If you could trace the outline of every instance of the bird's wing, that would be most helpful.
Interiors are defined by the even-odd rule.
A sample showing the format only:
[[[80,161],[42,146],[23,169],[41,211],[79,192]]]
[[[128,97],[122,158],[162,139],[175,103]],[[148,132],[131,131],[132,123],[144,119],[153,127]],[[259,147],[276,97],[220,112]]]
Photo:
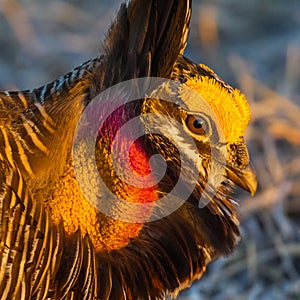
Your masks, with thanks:
[[[80,294],[85,295],[85,299],[94,299],[96,294],[96,264],[95,255],[92,244],[88,236],[83,236],[79,230],[72,235],[66,237],[62,222],[56,225],[53,224],[49,210],[45,208],[44,199],[40,199],[38,195],[31,190],[31,179],[54,162],[50,160],[60,158],[55,149],[59,149],[59,145],[55,147],[55,141],[60,140],[61,130],[60,118],[73,105],[68,105],[75,101],[83,103],[89,96],[90,77],[96,65],[101,64],[101,56],[86,62],[64,76],[42,87],[29,91],[0,91],[0,281],[0,299],[43,299],[47,296],[53,299],[61,299],[66,295],[73,296],[70,290],[75,284]],[[60,280],[54,280],[58,275]]]
[[[8,163],[16,165],[23,175],[32,178],[41,171],[41,168],[46,169],[56,160],[62,156],[57,153],[63,149],[63,143],[71,142],[65,138],[68,136],[72,137],[79,118],[84,108],[84,103],[89,103],[93,70],[101,65],[102,61],[102,57],[97,57],[84,63],[65,75],[44,86],[32,90],[20,91],[0,91],[0,139],[1,145],[0,152]]]

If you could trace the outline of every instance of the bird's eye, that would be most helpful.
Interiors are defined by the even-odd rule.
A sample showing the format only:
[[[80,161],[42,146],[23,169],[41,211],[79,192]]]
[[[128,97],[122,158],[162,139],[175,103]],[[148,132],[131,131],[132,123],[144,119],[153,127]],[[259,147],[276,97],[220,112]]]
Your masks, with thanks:
[[[202,118],[197,116],[191,115],[189,115],[186,120],[186,124],[189,130],[193,133],[199,135],[207,135],[209,134],[208,130],[209,130],[207,122]]]

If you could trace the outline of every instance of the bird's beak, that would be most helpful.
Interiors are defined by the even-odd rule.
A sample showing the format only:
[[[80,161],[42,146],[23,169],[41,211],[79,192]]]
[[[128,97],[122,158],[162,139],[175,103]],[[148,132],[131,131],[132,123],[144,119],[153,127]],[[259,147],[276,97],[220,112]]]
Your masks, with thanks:
[[[226,168],[227,174],[227,178],[234,182],[236,184],[240,187],[249,192],[252,196],[255,194],[257,187],[257,181],[256,174],[253,167],[251,163],[249,163],[249,164],[246,168],[242,169],[232,168],[234,167],[228,166]]]

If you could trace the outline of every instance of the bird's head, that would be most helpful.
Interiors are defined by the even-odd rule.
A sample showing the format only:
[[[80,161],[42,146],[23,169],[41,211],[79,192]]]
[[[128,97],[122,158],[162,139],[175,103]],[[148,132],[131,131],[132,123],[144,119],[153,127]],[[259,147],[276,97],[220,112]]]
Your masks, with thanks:
[[[206,149],[209,145],[218,152],[223,152],[223,161],[218,161],[217,156],[215,159],[217,163],[223,165],[225,171],[224,176],[244,189],[253,195],[255,193],[257,184],[255,174],[250,162],[248,152],[244,138],[247,126],[250,120],[250,108],[246,98],[240,91],[224,84],[218,77],[215,78],[201,75],[188,79],[183,85],[180,92],[180,96],[187,107],[192,113],[187,114],[185,121],[186,127],[189,133],[193,135],[200,144],[199,152],[201,152],[201,143]],[[213,72],[204,65],[199,67],[206,69],[212,73]],[[202,99],[199,102],[199,94]],[[194,111],[195,115],[190,116]]]
[[[215,73],[202,64],[198,70],[207,70],[210,75],[200,72],[191,77],[186,77],[184,81],[177,83],[171,82],[164,85],[154,92],[149,99],[145,100],[142,109],[145,127],[149,135],[151,151],[162,155],[167,163],[167,174],[162,181],[161,188],[168,193],[176,184],[181,172],[183,181],[182,189],[191,184],[196,184],[193,192],[194,198],[205,201],[198,206],[207,204],[216,205],[216,209],[226,214],[223,203],[218,204],[214,197],[221,191],[223,186],[228,186],[234,183],[252,194],[256,191],[256,177],[251,165],[244,137],[246,129],[250,119],[250,109],[246,97],[237,90],[224,83]],[[226,201],[230,194],[226,192],[222,198]],[[229,216],[235,218],[234,214]]]

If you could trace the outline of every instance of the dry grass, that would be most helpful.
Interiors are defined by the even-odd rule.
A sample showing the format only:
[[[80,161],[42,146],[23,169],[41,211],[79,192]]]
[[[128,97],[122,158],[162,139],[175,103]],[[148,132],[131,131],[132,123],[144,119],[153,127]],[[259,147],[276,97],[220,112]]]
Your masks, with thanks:
[[[215,69],[225,78],[236,83],[247,96],[251,104],[252,114],[252,121],[247,135],[252,159],[256,169],[260,185],[257,194],[253,199],[245,194],[241,194],[242,241],[232,257],[212,263],[205,277],[188,292],[180,296],[180,300],[209,299],[217,300],[242,299],[300,299],[300,124],[300,41],[292,36],[296,31],[300,37],[300,29],[290,24],[293,17],[300,26],[300,6],[297,1],[254,1],[242,4],[235,0],[221,1],[195,1],[194,16],[188,54],[194,60],[207,63]],[[31,88],[45,83],[63,74],[96,53],[100,45],[100,41],[120,1],[90,1],[82,2],[73,0],[65,1],[1,0],[0,8],[0,88]],[[281,28],[277,35],[276,28]]]

